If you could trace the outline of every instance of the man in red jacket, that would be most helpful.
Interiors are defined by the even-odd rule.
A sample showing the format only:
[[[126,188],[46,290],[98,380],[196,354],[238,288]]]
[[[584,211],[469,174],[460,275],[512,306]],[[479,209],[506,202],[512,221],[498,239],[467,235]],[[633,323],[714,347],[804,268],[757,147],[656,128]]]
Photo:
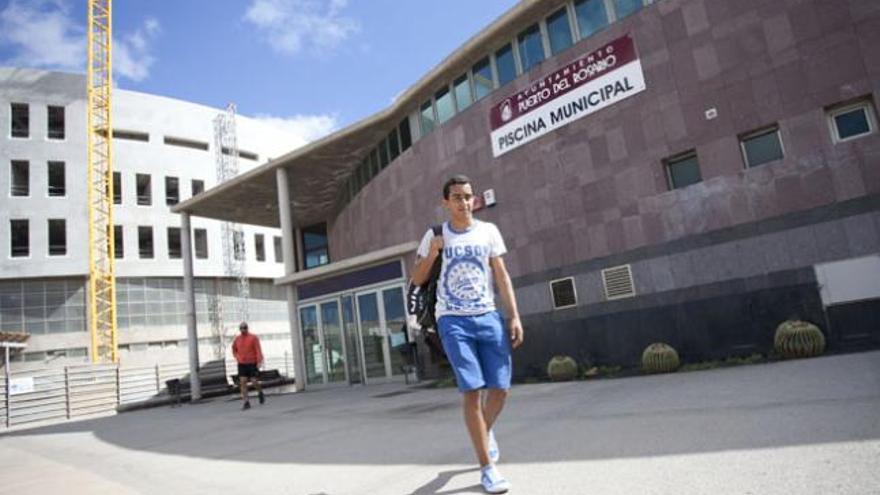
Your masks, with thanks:
[[[248,323],[242,322],[239,327],[240,335],[236,337],[232,345],[232,352],[238,364],[238,371],[240,390],[243,403],[242,410],[250,409],[250,405],[248,395],[248,382],[254,383],[258,392],[258,396],[260,404],[265,404],[265,398],[259,380],[259,369],[263,362],[263,357],[258,336],[249,332]]]

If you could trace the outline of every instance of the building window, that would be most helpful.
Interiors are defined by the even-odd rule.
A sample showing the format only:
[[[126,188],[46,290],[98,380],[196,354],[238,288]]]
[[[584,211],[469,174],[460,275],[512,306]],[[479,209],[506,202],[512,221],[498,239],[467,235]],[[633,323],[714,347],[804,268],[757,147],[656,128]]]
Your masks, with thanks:
[[[117,129],[113,129],[113,139],[130,140],[144,142],[149,142],[149,134],[144,132],[137,131],[133,131]]]
[[[166,205],[171,206],[177,204],[179,201],[179,181],[177,177],[165,177],[165,185]]]
[[[458,78],[454,80],[453,85],[455,97],[455,100],[457,111],[461,112],[472,104],[472,97],[470,83],[467,74],[463,74]]]
[[[409,120],[408,118],[404,118],[400,123],[398,127],[400,137],[401,149],[401,154],[412,146],[412,139]]]
[[[113,200],[114,204],[122,204],[122,183],[121,172],[113,172]]]
[[[474,85],[475,100],[479,100],[491,93],[494,87],[491,65],[488,57],[486,57],[476,63],[472,68],[472,73]]]
[[[169,259],[180,259],[182,254],[181,243],[181,231],[179,227],[167,227],[167,246]]]
[[[192,196],[195,196],[203,192],[205,188],[204,181],[202,180],[193,179],[191,182],[191,186]]]
[[[47,106],[47,137],[50,139],[65,139],[65,107],[61,106]]]
[[[858,103],[837,107],[829,110],[828,114],[832,135],[834,142],[842,142],[861,137],[875,132],[877,128],[877,122],[873,107],[869,99]]]
[[[209,149],[209,144],[205,142],[167,136],[164,136],[163,141],[166,145],[182,147],[206,151]]]
[[[605,0],[577,0],[574,2],[575,14],[580,34],[581,39],[588,37],[608,25],[609,21],[607,12],[605,6]]]
[[[66,255],[66,221],[63,219],[50,219],[48,222],[48,237],[49,241],[48,252],[49,256],[62,256]]]
[[[233,236],[233,251],[234,259],[240,261],[245,260],[246,256],[245,235],[242,230],[237,230],[232,232]]]
[[[147,206],[151,205],[151,176],[147,174],[136,174],[137,204],[143,206]]]
[[[421,135],[424,136],[430,133],[434,128],[435,124],[434,109],[431,100],[424,102],[420,108],[421,122]]]
[[[498,50],[495,54],[495,60],[498,76],[499,86],[503,86],[516,78],[516,66],[512,46],[508,44]]]
[[[389,161],[389,157],[385,139],[384,141],[383,139],[379,144],[377,149],[379,158],[379,169],[383,169],[388,166]],[[375,172],[378,173],[378,170]]]
[[[29,256],[29,224],[27,219],[20,219],[18,220],[10,220],[11,257],[25,257]]]
[[[123,227],[120,225],[114,225],[114,255],[115,259],[124,259],[124,240]]]
[[[550,281],[550,288],[553,301],[553,305],[554,309],[561,309],[576,306],[577,302],[577,296],[574,281],[572,277]]]
[[[12,196],[17,197],[25,197],[29,196],[29,162],[21,160],[13,160],[11,163],[11,175],[12,179],[10,183],[11,189],[10,191]]]
[[[151,259],[154,257],[153,230],[151,226],[138,226],[138,233],[139,258],[144,259]]]
[[[616,19],[621,19],[639,10],[643,7],[643,0],[614,0]]]
[[[369,166],[367,178],[367,182],[379,173],[380,169],[380,161],[378,148],[372,150],[369,156]]]
[[[329,257],[328,242],[326,228],[326,224],[323,223],[302,229],[302,236],[304,255],[304,267],[307,269],[323,265],[329,263]]]
[[[195,255],[197,259],[208,259],[208,250],[207,233],[206,229],[195,228],[194,231],[194,235]]]
[[[48,185],[48,195],[51,197],[62,197],[66,195],[65,166],[65,162],[55,161],[50,161],[47,163]]]
[[[669,190],[682,188],[702,181],[699,168],[696,152],[692,150],[690,151],[664,160]]]
[[[29,108],[28,104],[18,103],[11,103],[11,137],[16,138],[29,138]]]
[[[444,87],[435,94],[436,107],[437,109],[438,123],[441,124],[452,118],[455,114],[455,108],[451,93],[448,87]]]
[[[534,24],[519,34],[517,38],[518,44],[518,49],[523,74],[530,69],[544,60],[545,56],[540,28],[538,24]]]
[[[573,41],[567,8],[564,7],[547,17],[546,22],[551,52],[554,55],[570,47],[573,43]]]
[[[273,236],[274,252],[274,258],[276,263],[283,263],[282,239],[280,236]]]
[[[255,254],[256,260],[261,262],[266,260],[265,251],[264,234],[254,234],[255,248]]]
[[[399,143],[397,130],[395,127],[390,133],[387,138],[388,145],[389,151],[389,157],[391,161],[395,160],[400,153]]]
[[[746,168],[754,167],[769,162],[782,159],[784,154],[778,126],[774,126],[741,136],[740,141],[741,148]]]

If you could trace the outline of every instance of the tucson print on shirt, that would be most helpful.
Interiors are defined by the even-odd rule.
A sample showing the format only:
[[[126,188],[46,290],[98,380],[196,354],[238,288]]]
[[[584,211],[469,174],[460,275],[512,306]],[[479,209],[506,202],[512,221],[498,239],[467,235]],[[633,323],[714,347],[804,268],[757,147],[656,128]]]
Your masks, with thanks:
[[[506,254],[506,247],[497,227],[491,223],[474,220],[473,224],[465,231],[459,232],[452,229],[447,221],[443,226],[443,234],[444,246],[442,256],[442,267],[437,289],[437,301],[435,312],[437,318],[446,315],[479,315],[495,310],[493,277],[488,259]],[[429,229],[424,235],[417,252],[420,257],[428,257],[433,231]]]

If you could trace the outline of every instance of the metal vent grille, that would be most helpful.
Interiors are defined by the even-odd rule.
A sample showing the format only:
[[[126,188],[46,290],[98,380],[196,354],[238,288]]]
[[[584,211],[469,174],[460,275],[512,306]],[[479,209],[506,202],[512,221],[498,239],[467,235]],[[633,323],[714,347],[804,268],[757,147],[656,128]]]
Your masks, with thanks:
[[[554,309],[557,309],[575,306],[577,302],[577,298],[573,278],[569,277],[564,279],[557,280],[549,282],[552,295]]]
[[[631,297],[635,295],[635,290],[630,265],[623,265],[602,270],[602,276],[606,299],[616,299],[620,298]]]

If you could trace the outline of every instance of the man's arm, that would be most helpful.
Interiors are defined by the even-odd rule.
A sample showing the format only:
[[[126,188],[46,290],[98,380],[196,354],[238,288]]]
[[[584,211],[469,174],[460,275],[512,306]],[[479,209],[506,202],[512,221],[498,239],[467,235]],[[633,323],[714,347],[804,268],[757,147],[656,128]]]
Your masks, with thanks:
[[[264,359],[261,348],[261,343],[259,337],[258,338],[255,334],[255,347],[257,355],[257,359],[258,367],[262,367],[264,360]]]
[[[238,339],[237,337],[233,340],[232,349],[232,353],[234,358],[238,361]]]
[[[415,285],[422,285],[427,281],[430,275],[431,269],[435,261],[440,254],[443,247],[443,236],[434,236],[431,241],[427,257],[419,257],[416,262],[411,271],[411,279]]]
[[[499,291],[508,321],[511,342],[513,349],[522,344],[524,337],[524,332],[522,327],[511,280],[505,266],[503,259],[500,257],[490,257],[490,263],[492,270],[495,284]]]

